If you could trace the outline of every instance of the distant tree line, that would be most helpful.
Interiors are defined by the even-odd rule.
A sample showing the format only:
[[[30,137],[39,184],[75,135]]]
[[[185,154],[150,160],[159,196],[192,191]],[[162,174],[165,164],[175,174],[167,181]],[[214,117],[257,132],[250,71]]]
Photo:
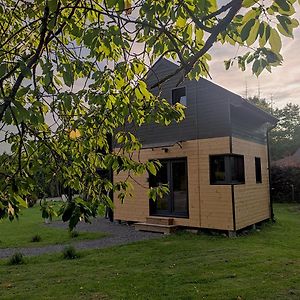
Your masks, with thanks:
[[[273,107],[271,102],[266,99],[262,99],[256,96],[247,100],[262,109],[278,118],[278,124],[270,133],[269,140],[271,160],[275,161],[285,157],[291,155],[300,148],[300,108],[298,104],[287,103],[283,108]],[[292,167],[278,167],[271,164],[271,196],[274,202],[300,202],[300,168]]]
[[[269,140],[270,144],[271,159],[274,161],[293,154],[300,146],[300,106],[296,104],[291,103],[287,103],[283,108],[273,107],[271,102],[266,99],[262,99],[256,96],[253,97],[249,98],[248,97],[248,101],[254,104],[260,108],[271,114],[279,119],[277,126],[270,132]]]

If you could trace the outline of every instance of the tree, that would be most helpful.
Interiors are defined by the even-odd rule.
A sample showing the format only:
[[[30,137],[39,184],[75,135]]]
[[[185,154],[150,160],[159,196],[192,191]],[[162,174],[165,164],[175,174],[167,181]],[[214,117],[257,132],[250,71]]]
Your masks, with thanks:
[[[272,144],[271,149],[271,154],[273,159],[276,160],[284,157],[288,155],[292,155],[300,146],[300,107],[296,104],[288,103],[281,109],[277,108],[274,110],[274,114],[279,120],[277,126],[271,133]]]
[[[284,157],[288,155],[292,155],[300,146],[300,107],[296,104],[288,103],[282,108],[277,107],[273,108],[270,103],[266,99],[255,96],[247,100],[264,110],[272,114],[279,119],[276,127],[271,131],[269,136],[270,140],[270,151],[272,160],[277,160]]]
[[[110,191],[117,191],[121,200],[131,191],[128,180],[114,183],[100,175],[110,168],[115,172],[126,171],[129,179],[132,173],[148,172],[155,174],[159,164],[154,162],[143,163],[133,158],[132,152],[140,150],[141,145],[130,128],[152,122],[157,122],[167,125],[171,122],[183,120],[183,107],[179,105],[173,106],[166,101],[151,93],[145,82],[149,64],[161,57],[171,58],[179,62],[176,72],[168,75],[154,86],[159,87],[163,83],[180,72],[182,80],[187,76],[198,79],[202,76],[209,76],[210,49],[217,43],[246,47],[247,52],[225,62],[226,70],[236,61],[243,71],[250,63],[254,75],[259,75],[264,69],[269,70],[281,64],[281,36],[293,37],[293,31],[298,25],[298,21],[294,18],[296,2],[292,0],[259,1],[255,0],[233,0],[218,8],[217,0],[176,0],[172,1],[134,0],[0,0],[0,122],[5,135],[3,140],[11,145],[10,163],[1,164],[0,217],[14,217],[18,215],[19,206],[26,206],[24,199],[34,187],[34,174],[41,168],[45,168],[50,176],[60,175],[65,186],[88,196],[86,201],[80,198],[70,200],[63,213],[63,220],[70,220],[70,227],[75,226],[79,219],[94,216],[102,203],[111,204]],[[150,190],[148,194],[152,197],[163,191]],[[110,142],[118,147],[118,151],[111,152]],[[12,132],[7,126],[15,127]],[[40,158],[46,153],[46,158]]]
[[[264,98],[261,98],[257,96],[255,96],[247,98],[247,100],[258,107],[266,112],[273,114],[273,109],[270,102],[268,102],[268,100]]]

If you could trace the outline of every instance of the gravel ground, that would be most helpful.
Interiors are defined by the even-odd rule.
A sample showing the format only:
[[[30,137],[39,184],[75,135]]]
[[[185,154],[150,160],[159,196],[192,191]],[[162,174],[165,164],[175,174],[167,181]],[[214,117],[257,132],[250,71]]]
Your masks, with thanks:
[[[159,233],[141,232],[135,231],[133,226],[128,226],[128,225],[109,222],[107,219],[102,218],[98,218],[92,222],[92,224],[81,223],[77,225],[76,230],[81,231],[88,231],[92,232],[98,231],[110,234],[109,236],[96,240],[83,241],[71,243],[77,250],[90,249],[97,249],[104,248],[116,245],[121,245],[143,240],[163,237],[163,235]],[[8,248],[0,249],[0,258],[5,258],[10,256],[16,252],[20,252],[27,256],[39,255],[47,253],[54,253],[62,251],[66,245],[50,245],[41,247],[31,248]],[[60,222],[54,222],[48,226],[53,226],[67,229],[67,224]]]

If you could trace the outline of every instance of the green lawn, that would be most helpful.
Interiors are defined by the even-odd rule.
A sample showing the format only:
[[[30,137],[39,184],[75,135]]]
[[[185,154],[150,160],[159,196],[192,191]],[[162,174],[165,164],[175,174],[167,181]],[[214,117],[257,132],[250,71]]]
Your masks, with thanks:
[[[76,260],[63,260],[60,254],[28,258],[26,265],[14,266],[6,266],[7,260],[0,261],[0,299],[7,299],[223,299],[300,299],[300,205],[276,205],[276,215],[279,221],[274,225],[267,225],[259,232],[253,233],[247,236],[231,239],[220,236],[195,235],[191,234],[180,234],[160,239],[100,250],[86,251],[81,253],[82,257]]]
[[[0,248],[15,247],[36,247],[49,244],[61,244],[68,243],[72,241],[84,240],[91,239],[97,239],[106,236],[102,233],[98,232],[94,233],[86,232],[80,232],[78,237],[71,238],[69,233],[67,229],[54,228],[48,224],[45,224],[41,216],[41,213],[39,209],[39,205],[35,206],[35,207],[24,210],[19,220],[15,220],[11,222],[8,220],[4,220],[0,221]],[[41,241],[33,243],[31,241],[32,237],[37,234],[41,236]]]

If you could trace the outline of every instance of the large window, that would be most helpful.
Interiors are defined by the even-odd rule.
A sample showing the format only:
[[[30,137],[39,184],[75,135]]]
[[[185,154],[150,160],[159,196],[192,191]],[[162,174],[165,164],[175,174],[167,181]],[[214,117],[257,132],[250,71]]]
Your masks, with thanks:
[[[244,157],[241,155],[227,154],[229,155],[210,155],[210,184],[240,184],[245,183],[244,161]]]
[[[256,183],[262,183],[262,179],[261,166],[261,159],[259,157],[255,157],[255,163],[256,179]]]
[[[180,103],[185,106],[187,105],[186,91],[185,87],[181,87],[172,90],[172,104]]]
[[[157,197],[156,201],[150,200],[150,214],[153,215],[167,216],[171,216],[188,217],[188,185],[187,158],[177,158],[175,159],[166,159],[160,160],[162,167],[158,170],[156,175],[149,174],[149,183],[150,187],[156,187],[162,184],[168,184],[169,188],[169,193],[162,196],[164,197]]]

